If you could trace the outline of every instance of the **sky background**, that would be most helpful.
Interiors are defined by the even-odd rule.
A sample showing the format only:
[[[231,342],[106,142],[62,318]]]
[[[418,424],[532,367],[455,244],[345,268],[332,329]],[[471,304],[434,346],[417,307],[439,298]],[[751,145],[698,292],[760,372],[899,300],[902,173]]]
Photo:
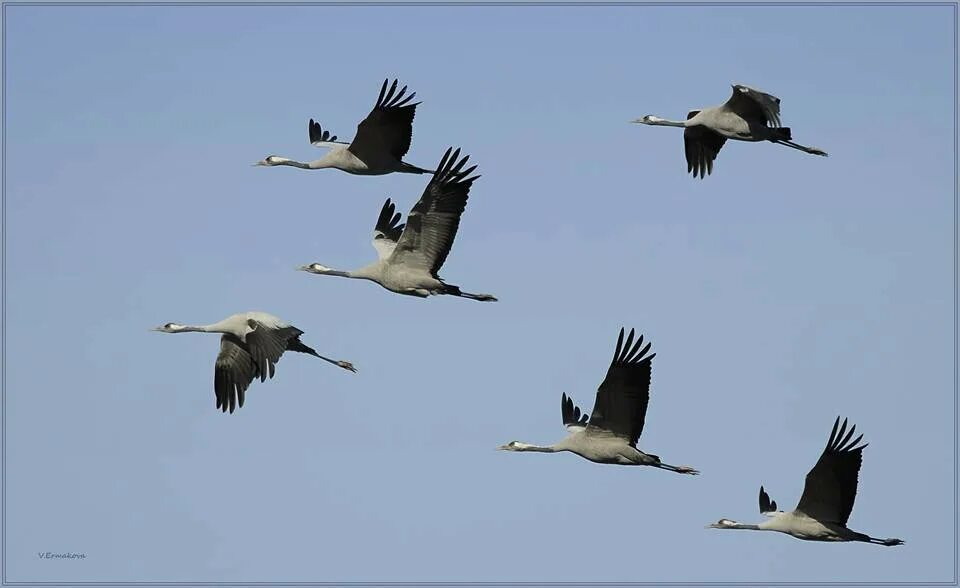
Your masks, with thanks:
[[[6,581],[756,581],[948,581],[954,578],[953,199],[953,9],[949,7],[43,7],[5,6]],[[387,77],[399,77],[420,98],[408,162],[432,168],[448,146],[462,146],[480,172],[442,276],[466,290],[498,295],[495,305],[446,296],[425,300],[395,295],[372,284],[295,272],[305,262],[352,270],[375,259],[370,233],[386,196],[407,212],[426,186],[427,176],[356,177],[333,170],[250,167],[270,153],[309,161],[323,154],[306,143],[309,117],[349,139]],[[635,327],[654,343],[651,401],[639,448],[703,471],[700,477],[590,463],[575,456],[496,452],[509,440],[546,444],[562,439],[561,392],[589,412],[622,326]],[[803,542],[781,534],[705,530],[720,517],[758,523],[757,492],[762,483],[782,508],[793,508],[837,415],[850,416],[868,442],[850,527],[875,536],[904,538],[903,548]],[[244,310],[270,311],[306,331],[303,340],[323,354],[353,361],[357,375],[297,353],[284,356],[272,381],[252,384],[244,407],[230,416],[216,411],[212,383],[217,336],[148,332],[166,321],[203,325]],[[799,142],[828,150],[826,160],[770,144],[726,143],[709,178],[687,176],[680,130],[627,124],[646,113],[683,120],[688,110],[725,102],[735,81],[782,97],[782,119]],[[40,560],[39,551],[84,552],[85,560]]]

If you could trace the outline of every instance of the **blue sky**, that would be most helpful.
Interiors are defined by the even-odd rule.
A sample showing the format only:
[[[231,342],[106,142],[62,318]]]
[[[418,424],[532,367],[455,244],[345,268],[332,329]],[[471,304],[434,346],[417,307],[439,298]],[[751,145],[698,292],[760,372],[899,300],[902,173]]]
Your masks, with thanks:
[[[6,6],[6,581],[946,581],[954,578],[953,207],[953,9],[949,7],[42,7]],[[368,283],[310,276],[293,268],[312,261],[350,270],[374,259],[369,236],[385,196],[409,211],[427,181],[421,176],[354,177],[337,172],[249,166],[270,153],[307,160],[320,154],[305,142],[311,116],[342,137],[351,137],[387,77],[398,77],[421,98],[408,162],[430,168],[452,144],[470,153],[480,173],[442,276],[468,290],[497,294],[499,303],[399,297]],[[548,444],[563,437],[559,406],[562,391],[589,411],[621,326],[635,327],[652,341],[655,353],[650,407],[640,446],[671,463],[694,465],[701,477],[593,464],[572,455],[509,454],[494,448],[511,440]],[[868,441],[851,528],[876,536],[905,538],[903,548],[806,543],[776,534],[704,530],[721,516],[755,523],[761,483],[783,507],[792,508],[838,414],[851,417]],[[244,407],[231,416],[215,411],[211,376],[219,342],[212,334],[161,335],[147,329],[168,321],[203,324],[254,308],[277,314],[303,329],[308,346],[358,365],[356,376],[297,353],[283,357],[274,380],[252,385]],[[828,150],[827,160],[768,144],[727,143],[704,182],[685,175],[681,130],[627,124],[645,114],[682,119],[689,109],[725,102],[735,81],[781,96],[783,120],[798,141]],[[83,551],[84,561],[39,560],[37,551]]]

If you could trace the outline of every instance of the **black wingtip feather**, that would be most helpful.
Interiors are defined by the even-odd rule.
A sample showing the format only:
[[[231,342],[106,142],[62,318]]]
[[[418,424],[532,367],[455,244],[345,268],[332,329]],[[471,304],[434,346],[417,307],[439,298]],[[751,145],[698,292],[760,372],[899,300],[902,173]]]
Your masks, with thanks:
[[[471,156],[465,155],[460,159],[461,149],[459,148],[448,147],[441,160],[433,174],[432,183],[444,184],[470,184],[480,177],[479,174],[469,177],[476,169],[478,165],[474,165],[464,170],[463,168]]]
[[[308,127],[309,137],[311,144],[322,141],[325,142],[332,142],[336,141],[337,137],[336,135],[331,135],[329,130],[323,130],[321,126],[317,122],[312,119],[309,120]]]
[[[772,512],[777,512],[777,507],[776,502],[771,500],[769,496],[766,492],[763,486],[761,486],[760,491],[759,498],[759,502],[760,510],[761,514]]]
[[[397,91],[399,80],[395,78],[391,84],[388,77],[383,83],[374,108],[381,110],[391,109],[414,108],[421,103],[409,103],[416,95],[416,91],[406,95],[409,86],[405,85]],[[388,90],[388,83],[390,85]]]
[[[644,337],[641,333],[637,339],[635,329],[632,328],[628,335],[626,333],[625,328],[621,328],[618,338],[617,344],[611,365],[635,364],[651,360],[656,356],[656,354],[646,355],[653,344],[649,342],[641,348],[644,341]],[[626,334],[626,342],[623,341]]]
[[[588,415],[582,413],[570,397],[563,393],[562,396],[562,419],[565,426],[573,424],[574,425],[586,425],[589,419]]]
[[[847,429],[849,423],[848,418],[844,418],[841,423],[839,415],[835,421],[825,451],[832,453],[844,453],[860,451],[868,445],[868,443],[858,447],[863,437],[862,433],[854,439],[853,436],[856,431],[856,425],[852,425]]]

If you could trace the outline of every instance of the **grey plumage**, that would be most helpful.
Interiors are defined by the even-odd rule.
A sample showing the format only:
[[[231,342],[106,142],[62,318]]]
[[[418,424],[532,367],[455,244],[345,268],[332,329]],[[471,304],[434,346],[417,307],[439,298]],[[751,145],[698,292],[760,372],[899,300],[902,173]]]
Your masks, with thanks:
[[[259,377],[262,382],[274,376],[277,363],[285,351],[293,351],[312,355],[345,369],[355,372],[354,366],[349,362],[330,359],[319,354],[300,340],[303,331],[270,314],[256,311],[236,314],[211,325],[193,326],[167,323],[153,330],[167,333],[196,332],[221,333],[221,347],[215,363],[214,386],[217,408],[223,411],[233,413],[236,408],[243,406],[246,392],[253,380]]]
[[[471,175],[477,166],[465,167],[470,156],[460,157],[460,150],[453,151],[451,147],[445,153],[436,171],[404,224],[399,223],[400,217],[390,199],[384,203],[374,230],[373,245],[378,254],[378,261],[354,271],[338,271],[316,263],[301,266],[301,270],[316,274],[370,280],[393,292],[420,297],[445,294],[485,301],[496,301],[490,294],[474,294],[462,291],[458,286],[448,284],[439,277],[439,272],[453,245],[472,185],[479,175]]]
[[[862,451],[867,445],[859,445],[863,435],[853,438],[856,426],[847,427],[848,422],[845,418],[842,424],[837,416],[826,446],[817,462],[807,474],[803,493],[796,508],[790,512],[777,511],[776,502],[771,500],[764,487],[760,487],[759,504],[761,513],[769,518],[758,525],[744,524],[728,519],[722,519],[708,527],[722,529],[768,530],[784,533],[803,540],[844,542],[855,541],[891,546],[903,544],[903,540],[894,538],[886,539],[875,538],[852,530],[846,526],[853,507],[858,485],[858,476],[862,461]]]
[[[817,148],[804,146],[792,141],[791,129],[780,125],[780,98],[743,85],[733,85],[732,96],[722,105],[689,111],[686,121],[673,121],[648,115],[630,122],[652,125],[684,127],[684,147],[688,173],[701,179],[712,173],[714,161],[727,139],[755,142],[760,141],[770,141],[812,154],[826,156],[827,153]]]
[[[658,456],[641,452],[636,445],[644,426],[649,397],[652,360],[656,354],[648,354],[650,343],[643,347],[643,336],[636,338],[633,328],[624,342],[625,330],[621,328],[614,355],[604,380],[599,387],[593,409],[588,420],[564,392],[561,404],[563,422],[570,432],[567,438],[551,446],[540,446],[514,441],[500,447],[501,450],[543,452],[551,453],[569,451],[596,463],[623,465],[645,465],[685,474],[699,474],[694,468],[663,463]]]

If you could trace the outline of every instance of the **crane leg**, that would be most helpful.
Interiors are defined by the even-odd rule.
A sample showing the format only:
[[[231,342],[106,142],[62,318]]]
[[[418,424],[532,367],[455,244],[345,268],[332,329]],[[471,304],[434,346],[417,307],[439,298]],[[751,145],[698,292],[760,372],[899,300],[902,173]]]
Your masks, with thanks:
[[[818,148],[804,146],[789,140],[773,140],[773,142],[806,152],[806,153],[823,156],[829,156],[826,152]]]
[[[656,467],[677,473],[687,474],[692,475],[698,475],[699,471],[695,469],[688,466],[675,466],[668,464],[662,463],[652,464]]]

